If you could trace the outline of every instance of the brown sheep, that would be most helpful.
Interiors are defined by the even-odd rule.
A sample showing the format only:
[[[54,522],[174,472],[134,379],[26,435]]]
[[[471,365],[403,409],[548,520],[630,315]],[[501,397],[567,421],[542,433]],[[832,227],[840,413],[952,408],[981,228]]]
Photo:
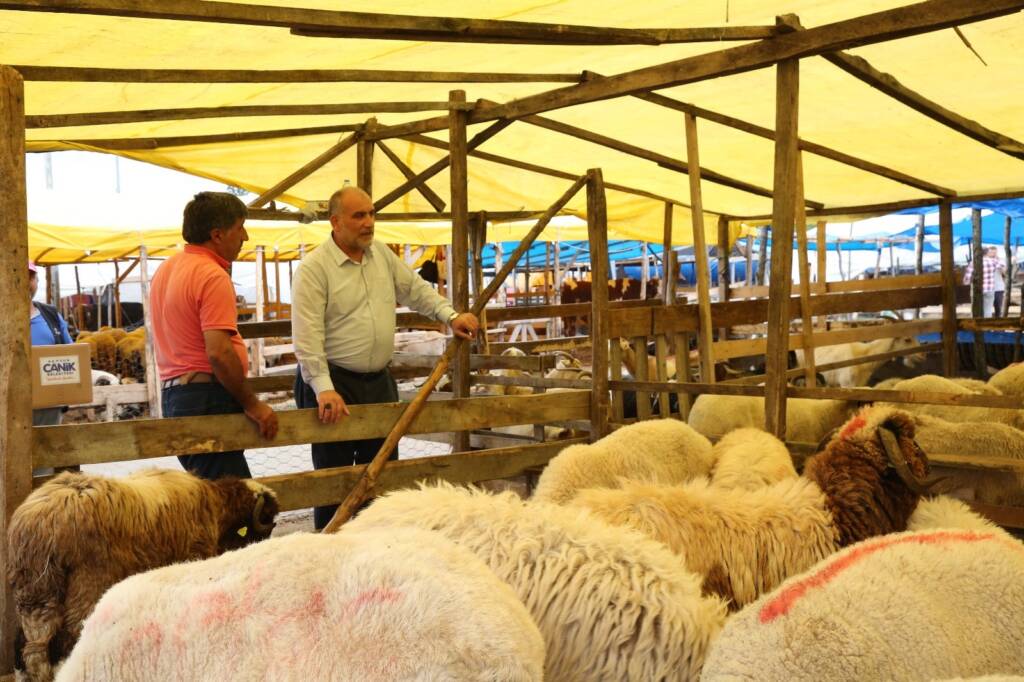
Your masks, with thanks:
[[[123,377],[132,377],[140,383],[145,382],[145,336],[144,331],[140,334],[130,333],[117,343],[117,352],[118,364],[117,373]]]
[[[207,481],[181,471],[147,470],[117,480],[89,474],[65,472],[37,489],[13,512],[8,533],[9,579],[25,645],[21,651],[28,680],[51,680],[54,663],[68,656],[79,636],[83,622],[106,589],[130,575],[178,562],[208,558],[270,536],[278,507],[273,491],[251,480],[227,479]]]

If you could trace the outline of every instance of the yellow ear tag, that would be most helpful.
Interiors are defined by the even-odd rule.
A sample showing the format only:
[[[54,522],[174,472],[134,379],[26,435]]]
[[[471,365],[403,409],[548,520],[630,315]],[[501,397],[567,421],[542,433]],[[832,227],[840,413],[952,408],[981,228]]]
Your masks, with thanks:
[[[239,536],[244,538],[247,534],[248,530],[246,526],[245,526],[238,528],[237,533]]]

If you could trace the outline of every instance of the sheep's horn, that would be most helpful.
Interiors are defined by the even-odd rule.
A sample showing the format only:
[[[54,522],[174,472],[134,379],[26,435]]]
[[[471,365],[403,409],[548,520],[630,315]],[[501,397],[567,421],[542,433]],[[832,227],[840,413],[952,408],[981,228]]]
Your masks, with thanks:
[[[923,481],[917,478],[910,469],[906,456],[899,444],[898,438],[893,431],[885,427],[879,427],[877,431],[890,463],[900,477],[910,490],[920,495],[931,495],[934,487],[946,479],[940,478]]]
[[[274,528],[276,524],[272,522],[269,524],[264,524],[261,520],[262,513],[266,500],[266,492],[259,494],[256,500],[252,515],[251,524],[254,532],[265,534],[270,533]]]

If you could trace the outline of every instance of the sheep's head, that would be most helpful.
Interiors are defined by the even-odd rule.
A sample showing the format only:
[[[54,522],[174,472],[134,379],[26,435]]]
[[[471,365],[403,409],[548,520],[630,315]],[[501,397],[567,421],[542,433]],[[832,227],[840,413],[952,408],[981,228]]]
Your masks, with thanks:
[[[822,452],[807,460],[803,474],[817,483],[826,495],[826,505],[833,516],[842,546],[876,535],[905,530],[907,521],[922,494],[926,494],[936,483],[925,480],[930,472],[927,457],[914,440],[915,422],[908,413],[882,407],[870,407],[862,410],[845,424],[832,438]]]
[[[215,482],[221,489],[225,496],[225,505],[220,544],[221,551],[235,549],[268,538],[276,526],[275,518],[280,509],[275,493],[269,488],[251,480],[221,479]]]

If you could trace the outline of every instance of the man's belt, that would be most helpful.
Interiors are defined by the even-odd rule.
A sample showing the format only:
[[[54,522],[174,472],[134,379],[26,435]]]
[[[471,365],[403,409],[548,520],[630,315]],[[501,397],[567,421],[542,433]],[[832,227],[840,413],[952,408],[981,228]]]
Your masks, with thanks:
[[[194,383],[212,383],[217,380],[212,373],[195,371],[177,376],[162,382],[162,388],[167,389],[175,386],[186,385]]]

